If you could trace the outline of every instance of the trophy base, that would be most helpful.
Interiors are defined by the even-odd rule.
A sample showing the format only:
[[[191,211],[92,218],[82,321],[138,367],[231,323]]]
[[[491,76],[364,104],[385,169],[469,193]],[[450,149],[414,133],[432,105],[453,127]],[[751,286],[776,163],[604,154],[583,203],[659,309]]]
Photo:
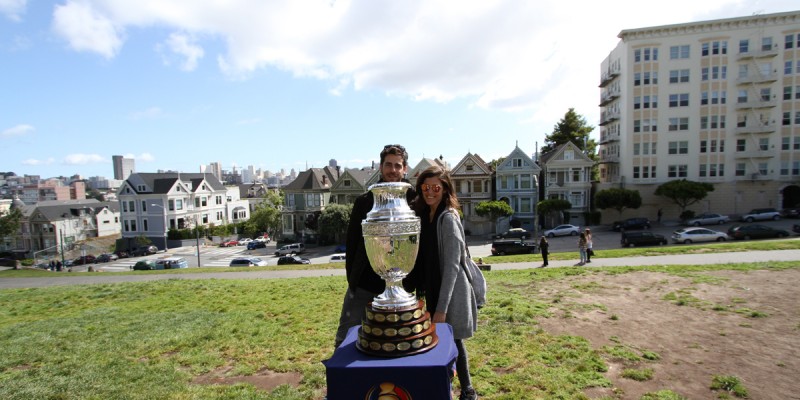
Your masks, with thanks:
[[[415,305],[387,310],[380,308],[375,308],[371,302],[366,308],[366,317],[358,331],[357,349],[369,355],[384,357],[401,357],[425,352],[435,347],[438,343],[438,337],[429,312],[425,308],[425,304],[422,300],[418,300]]]

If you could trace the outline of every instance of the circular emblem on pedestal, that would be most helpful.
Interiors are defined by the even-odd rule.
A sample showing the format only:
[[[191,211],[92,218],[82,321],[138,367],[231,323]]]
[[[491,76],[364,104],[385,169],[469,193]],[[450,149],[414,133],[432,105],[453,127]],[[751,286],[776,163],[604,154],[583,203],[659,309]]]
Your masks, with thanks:
[[[364,400],[413,400],[409,392],[405,389],[390,382],[384,382],[370,388]]]

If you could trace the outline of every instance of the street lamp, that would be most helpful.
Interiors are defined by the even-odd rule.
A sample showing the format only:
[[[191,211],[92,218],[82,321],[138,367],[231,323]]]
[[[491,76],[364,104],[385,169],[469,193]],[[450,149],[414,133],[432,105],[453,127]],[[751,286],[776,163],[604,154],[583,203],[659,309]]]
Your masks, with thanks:
[[[157,207],[162,209],[163,213],[164,231],[164,237],[165,253],[167,252],[168,248],[168,236],[167,215],[167,211],[165,207],[164,206],[153,203],[149,204],[153,207]]]

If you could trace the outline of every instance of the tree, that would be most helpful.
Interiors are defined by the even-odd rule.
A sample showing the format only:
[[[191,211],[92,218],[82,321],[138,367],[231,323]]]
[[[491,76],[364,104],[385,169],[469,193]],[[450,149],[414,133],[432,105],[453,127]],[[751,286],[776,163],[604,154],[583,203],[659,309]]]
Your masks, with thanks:
[[[708,183],[689,181],[685,179],[675,180],[662,184],[656,188],[654,194],[668,198],[681,208],[682,214],[687,207],[707,197],[708,193],[714,191],[713,185]]]
[[[0,213],[0,238],[16,234],[19,230],[20,225],[22,217],[22,212],[17,208],[11,208],[8,212]]]
[[[545,136],[545,143],[541,150],[541,153],[546,153],[555,149],[559,146],[571,141],[587,154],[590,158],[594,159],[597,144],[595,140],[588,137],[595,128],[589,125],[584,117],[577,114],[574,110],[574,108],[570,108],[564,116],[553,128],[553,132]]]
[[[500,217],[505,217],[510,216],[514,213],[512,209],[509,204],[503,201],[484,201],[477,204],[475,210],[478,215],[484,217],[488,217],[493,220],[495,220]]]
[[[539,213],[546,216],[551,215],[556,213],[560,213],[571,208],[572,208],[572,204],[567,200],[561,199],[547,199],[542,201],[538,202],[536,208]]]
[[[616,209],[620,215],[625,208],[637,209],[641,206],[642,200],[638,191],[629,190],[620,188],[613,188],[599,191],[595,195],[595,206],[600,209]]]
[[[329,204],[319,217],[319,232],[333,237],[335,241],[340,241],[341,237],[346,233],[352,211],[352,204],[345,205],[339,204]]]
[[[268,191],[262,198],[263,200],[257,204],[249,219],[246,223],[245,231],[254,233],[266,232],[272,236],[279,231],[282,223],[281,213],[281,209],[283,202],[283,196],[281,192],[277,191]]]
[[[99,201],[105,201],[104,199],[104,195],[96,189],[88,188],[86,191],[86,197],[90,199],[95,199]]]

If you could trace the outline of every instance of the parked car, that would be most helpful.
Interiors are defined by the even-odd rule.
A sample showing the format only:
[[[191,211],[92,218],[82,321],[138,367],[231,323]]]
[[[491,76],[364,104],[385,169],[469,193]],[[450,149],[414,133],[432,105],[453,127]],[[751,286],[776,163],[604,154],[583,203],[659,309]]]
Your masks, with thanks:
[[[747,213],[741,216],[740,220],[747,222],[759,221],[768,220],[779,220],[781,216],[777,210],[773,208],[761,208],[757,209],[754,209]]]
[[[339,245],[338,244],[334,250],[335,253],[345,253],[346,251],[346,245],[342,244]]]
[[[532,233],[522,228],[512,228],[507,231],[501,234],[496,235],[494,239],[525,239],[533,237]]]
[[[153,260],[140,260],[135,263],[132,267],[133,270],[152,270],[156,269],[155,261]]]
[[[629,218],[623,221],[615,221],[612,225],[612,230],[617,231],[639,229],[650,229],[650,222],[647,218],[635,217],[633,218]]]
[[[138,256],[142,256],[155,254],[158,252],[158,248],[156,246],[152,245],[147,245],[149,246],[141,246],[134,249],[129,253],[134,257]]]
[[[237,240],[230,240],[228,241],[223,241],[220,245],[220,247],[231,247],[239,245]]]
[[[305,249],[304,244],[300,243],[294,243],[292,244],[285,245],[276,250],[275,256],[282,256],[289,255],[298,254],[302,253]]]
[[[253,239],[249,238],[243,238],[239,240],[238,243],[239,246],[245,246],[249,243],[253,241]]]
[[[728,230],[728,234],[731,238],[748,240],[752,239],[771,238],[778,238],[787,237],[791,234],[786,230],[778,229],[759,224],[752,224],[750,225],[737,225],[733,226]]]
[[[793,208],[784,208],[781,212],[781,216],[784,218],[791,218],[795,219],[800,218],[800,207],[795,207]]]
[[[337,254],[333,254],[330,259],[330,262],[345,262],[346,260],[346,254],[344,253],[341,253]]]
[[[87,255],[85,256],[81,256],[73,260],[73,265],[79,265],[94,264],[96,261],[96,257],[92,255]]]
[[[188,263],[186,259],[182,257],[166,257],[155,260],[155,269],[161,270],[166,269],[173,269],[188,268]]]
[[[533,243],[528,243],[522,240],[497,240],[492,243],[491,251],[492,255],[528,254],[536,253],[536,245]]]
[[[10,258],[0,258],[0,266],[7,267],[11,267],[18,270],[21,264],[18,260]]]
[[[705,228],[694,227],[692,228],[684,228],[673,232],[671,238],[674,243],[681,243],[686,244],[711,241],[725,241],[728,236],[725,232],[716,231]]]
[[[104,253],[97,256],[96,261],[97,263],[114,261],[118,259],[118,256],[112,253]]]
[[[270,243],[271,241],[268,234],[264,234],[264,235],[258,237],[253,240],[255,241],[267,243]]]
[[[621,246],[626,247],[653,245],[665,245],[668,243],[667,238],[662,235],[653,233],[651,232],[644,231],[640,232],[624,232],[621,237]]]
[[[241,267],[262,266],[266,266],[268,262],[257,257],[239,257],[232,260],[229,265],[231,267]]]
[[[283,256],[278,259],[278,265],[297,264],[310,264],[310,260],[306,258],[302,258],[298,256],[292,255],[288,256]]]
[[[126,258],[130,257],[129,251],[127,250],[118,250],[113,253],[119,258]]]
[[[708,225],[717,224],[722,224],[730,222],[730,218],[727,216],[714,213],[702,213],[693,218],[688,220],[686,224],[692,226]]]
[[[580,227],[574,225],[568,224],[563,224],[551,229],[544,231],[544,235],[551,238],[557,236],[564,236],[568,235],[577,236],[580,232]]]
[[[263,241],[254,240],[252,241],[247,243],[246,248],[247,246],[247,250],[252,250],[260,248],[266,248],[267,242]]]

